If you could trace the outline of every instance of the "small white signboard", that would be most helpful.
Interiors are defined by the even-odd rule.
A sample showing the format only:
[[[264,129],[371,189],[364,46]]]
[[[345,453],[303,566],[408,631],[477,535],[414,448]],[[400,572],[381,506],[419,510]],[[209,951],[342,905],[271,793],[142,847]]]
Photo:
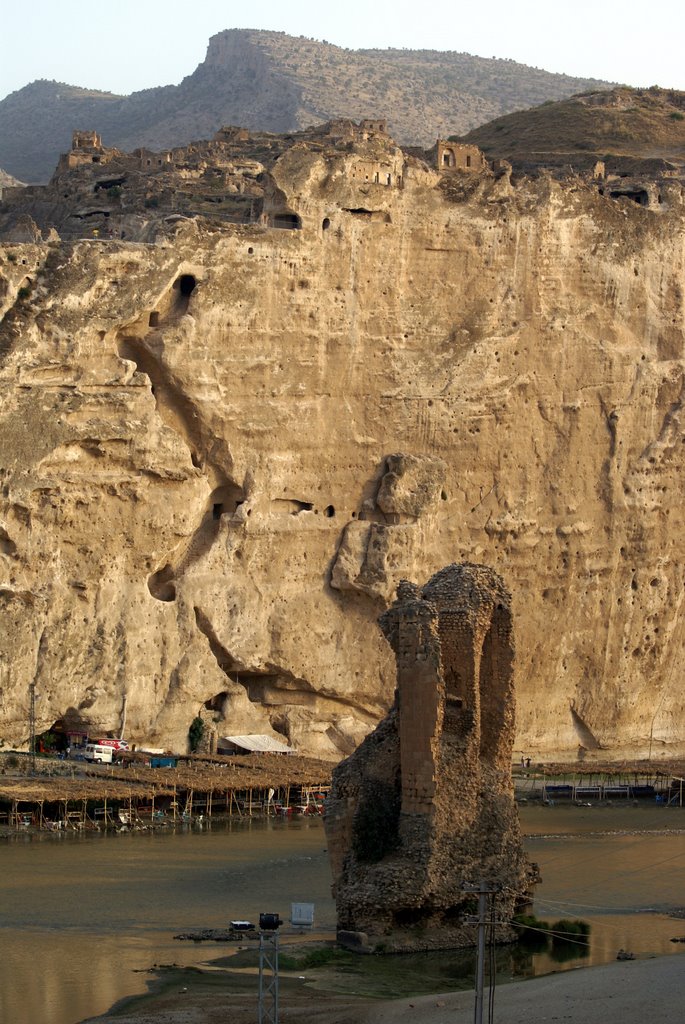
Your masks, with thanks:
[[[314,921],[314,913],[315,905],[312,903],[291,903],[291,913],[290,922],[294,927],[303,928],[312,928]]]

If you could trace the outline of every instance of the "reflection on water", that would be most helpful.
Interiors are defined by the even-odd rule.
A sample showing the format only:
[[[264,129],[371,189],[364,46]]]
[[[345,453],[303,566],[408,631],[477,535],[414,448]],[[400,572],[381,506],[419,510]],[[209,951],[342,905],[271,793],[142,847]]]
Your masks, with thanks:
[[[175,942],[175,932],[200,927],[224,928],[232,917],[255,919],[261,911],[277,911],[286,919],[291,901],[315,902],[317,928],[333,932],[335,921],[324,835],[320,819],[269,820],[218,822],[201,832],[29,837],[0,845],[2,899],[0,977],[0,1020],[20,1024],[72,1024],[105,1009],[122,996],[145,990],[146,975],[133,973],[159,963],[197,964],[228,952],[225,946]],[[591,946],[585,964],[614,960],[618,948],[662,954],[683,950],[669,939],[685,934],[685,922],[665,916],[685,899],[685,811],[675,808],[637,807],[522,807],[529,856],[540,864],[543,880],[536,897],[535,913],[546,920],[581,916],[592,923]],[[437,990],[467,983],[473,971],[471,955],[448,954],[424,959],[416,970]],[[548,953],[531,956],[518,949],[497,950],[497,969],[504,978],[564,968]],[[378,964],[390,991],[395,968]],[[402,974],[406,974],[410,963],[402,957]]]
[[[2,897],[0,940],[5,956],[0,958],[0,1021],[16,1024],[70,1024],[105,1010],[121,996],[145,990],[146,975],[132,972],[159,963],[195,964],[225,948],[173,941],[173,934],[193,927],[225,928],[231,918],[255,919],[260,911],[276,909],[286,919],[291,901],[315,901],[318,926],[333,930],[335,922],[324,836],[320,822],[304,819],[292,823],[277,821],[232,822],[228,828],[214,826],[211,831],[176,833],[142,833],[35,839],[0,846]]]

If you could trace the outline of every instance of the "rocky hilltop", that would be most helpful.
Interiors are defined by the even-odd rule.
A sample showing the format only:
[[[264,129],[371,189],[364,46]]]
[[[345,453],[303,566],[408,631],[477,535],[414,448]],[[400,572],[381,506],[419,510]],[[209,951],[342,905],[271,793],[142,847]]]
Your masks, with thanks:
[[[7,744],[27,742],[27,684],[35,678],[39,732],[58,720],[158,746],[185,747],[190,723],[199,712],[215,734],[262,733],[284,736],[299,750],[335,758],[353,749],[394,700],[393,658],[376,625],[402,578],[421,581],[451,560],[483,563],[500,573],[510,590],[517,637],[518,748],[536,756],[552,751],[654,755],[682,751],[685,697],[676,672],[684,650],[682,552],[685,218],[683,179],[674,172],[625,179],[598,167],[586,175],[514,177],[506,164],[487,165],[473,147],[443,145],[422,153],[397,147],[380,122],[340,122],[287,138],[227,129],[211,141],[176,150],[127,154],[105,148],[95,133],[78,134],[48,188],[23,189],[0,207],[1,416],[0,581],[0,733]]]
[[[679,167],[685,162],[685,92],[657,88],[637,89],[624,87],[607,91],[595,91],[500,117],[473,130],[464,137],[464,141],[477,145],[489,155],[507,159],[520,169],[526,169],[543,164],[548,167],[570,165],[577,170],[587,169],[598,159],[610,162],[617,171],[630,171],[636,161],[651,162],[649,169],[654,176],[662,172],[673,162]]]
[[[165,86],[122,97],[50,81],[35,82],[0,101],[0,164],[24,181],[39,182],[48,180],[59,154],[68,147],[72,130],[96,125],[109,146],[129,150],[141,146],[160,148],[184,145],[196,137],[211,137],[222,124],[235,123],[257,130],[287,132],[339,117],[360,118],[375,112],[387,115],[394,137],[408,144],[430,145],[437,136],[467,131],[501,114],[603,85],[597,81],[550,73],[510,61],[475,57],[465,53],[403,50],[347,50],[327,43],[277,32],[236,29],[221,32],[210,39],[205,61],[177,86]]]

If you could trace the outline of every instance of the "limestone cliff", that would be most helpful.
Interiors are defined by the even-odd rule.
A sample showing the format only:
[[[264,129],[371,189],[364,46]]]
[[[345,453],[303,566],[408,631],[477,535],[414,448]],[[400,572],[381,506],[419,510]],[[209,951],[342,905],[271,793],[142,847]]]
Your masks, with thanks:
[[[683,651],[682,509],[684,352],[685,205],[679,180],[652,183],[649,206],[600,194],[596,183],[542,177],[513,184],[507,175],[446,179],[388,145],[382,177],[375,181],[368,155],[349,143],[333,151],[293,143],[270,166],[260,221],[244,225],[175,218],[121,238],[80,238],[7,244],[0,250],[1,460],[0,531],[1,734],[6,744],[27,742],[27,685],[35,676],[39,731],[61,718],[117,733],[125,716],[128,739],[179,748],[200,708],[220,734],[277,730],[303,751],[334,757],[351,750],[391,705],[394,683],[392,658],[375,625],[401,578],[421,580],[449,561],[476,560],[500,571],[511,589],[518,638],[518,747],[535,756],[550,751],[682,752],[685,702],[678,669]]]

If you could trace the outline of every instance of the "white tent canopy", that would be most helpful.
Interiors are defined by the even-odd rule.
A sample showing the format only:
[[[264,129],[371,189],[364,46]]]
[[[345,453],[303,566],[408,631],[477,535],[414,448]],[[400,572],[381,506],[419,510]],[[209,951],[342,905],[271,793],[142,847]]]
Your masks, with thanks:
[[[294,748],[267,735],[255,734],[251,735],[235,735],[218,738],[218,750],[222,751],[228,748],[238,748],[251,753],[266,752],[285,753],[295,753]]]

